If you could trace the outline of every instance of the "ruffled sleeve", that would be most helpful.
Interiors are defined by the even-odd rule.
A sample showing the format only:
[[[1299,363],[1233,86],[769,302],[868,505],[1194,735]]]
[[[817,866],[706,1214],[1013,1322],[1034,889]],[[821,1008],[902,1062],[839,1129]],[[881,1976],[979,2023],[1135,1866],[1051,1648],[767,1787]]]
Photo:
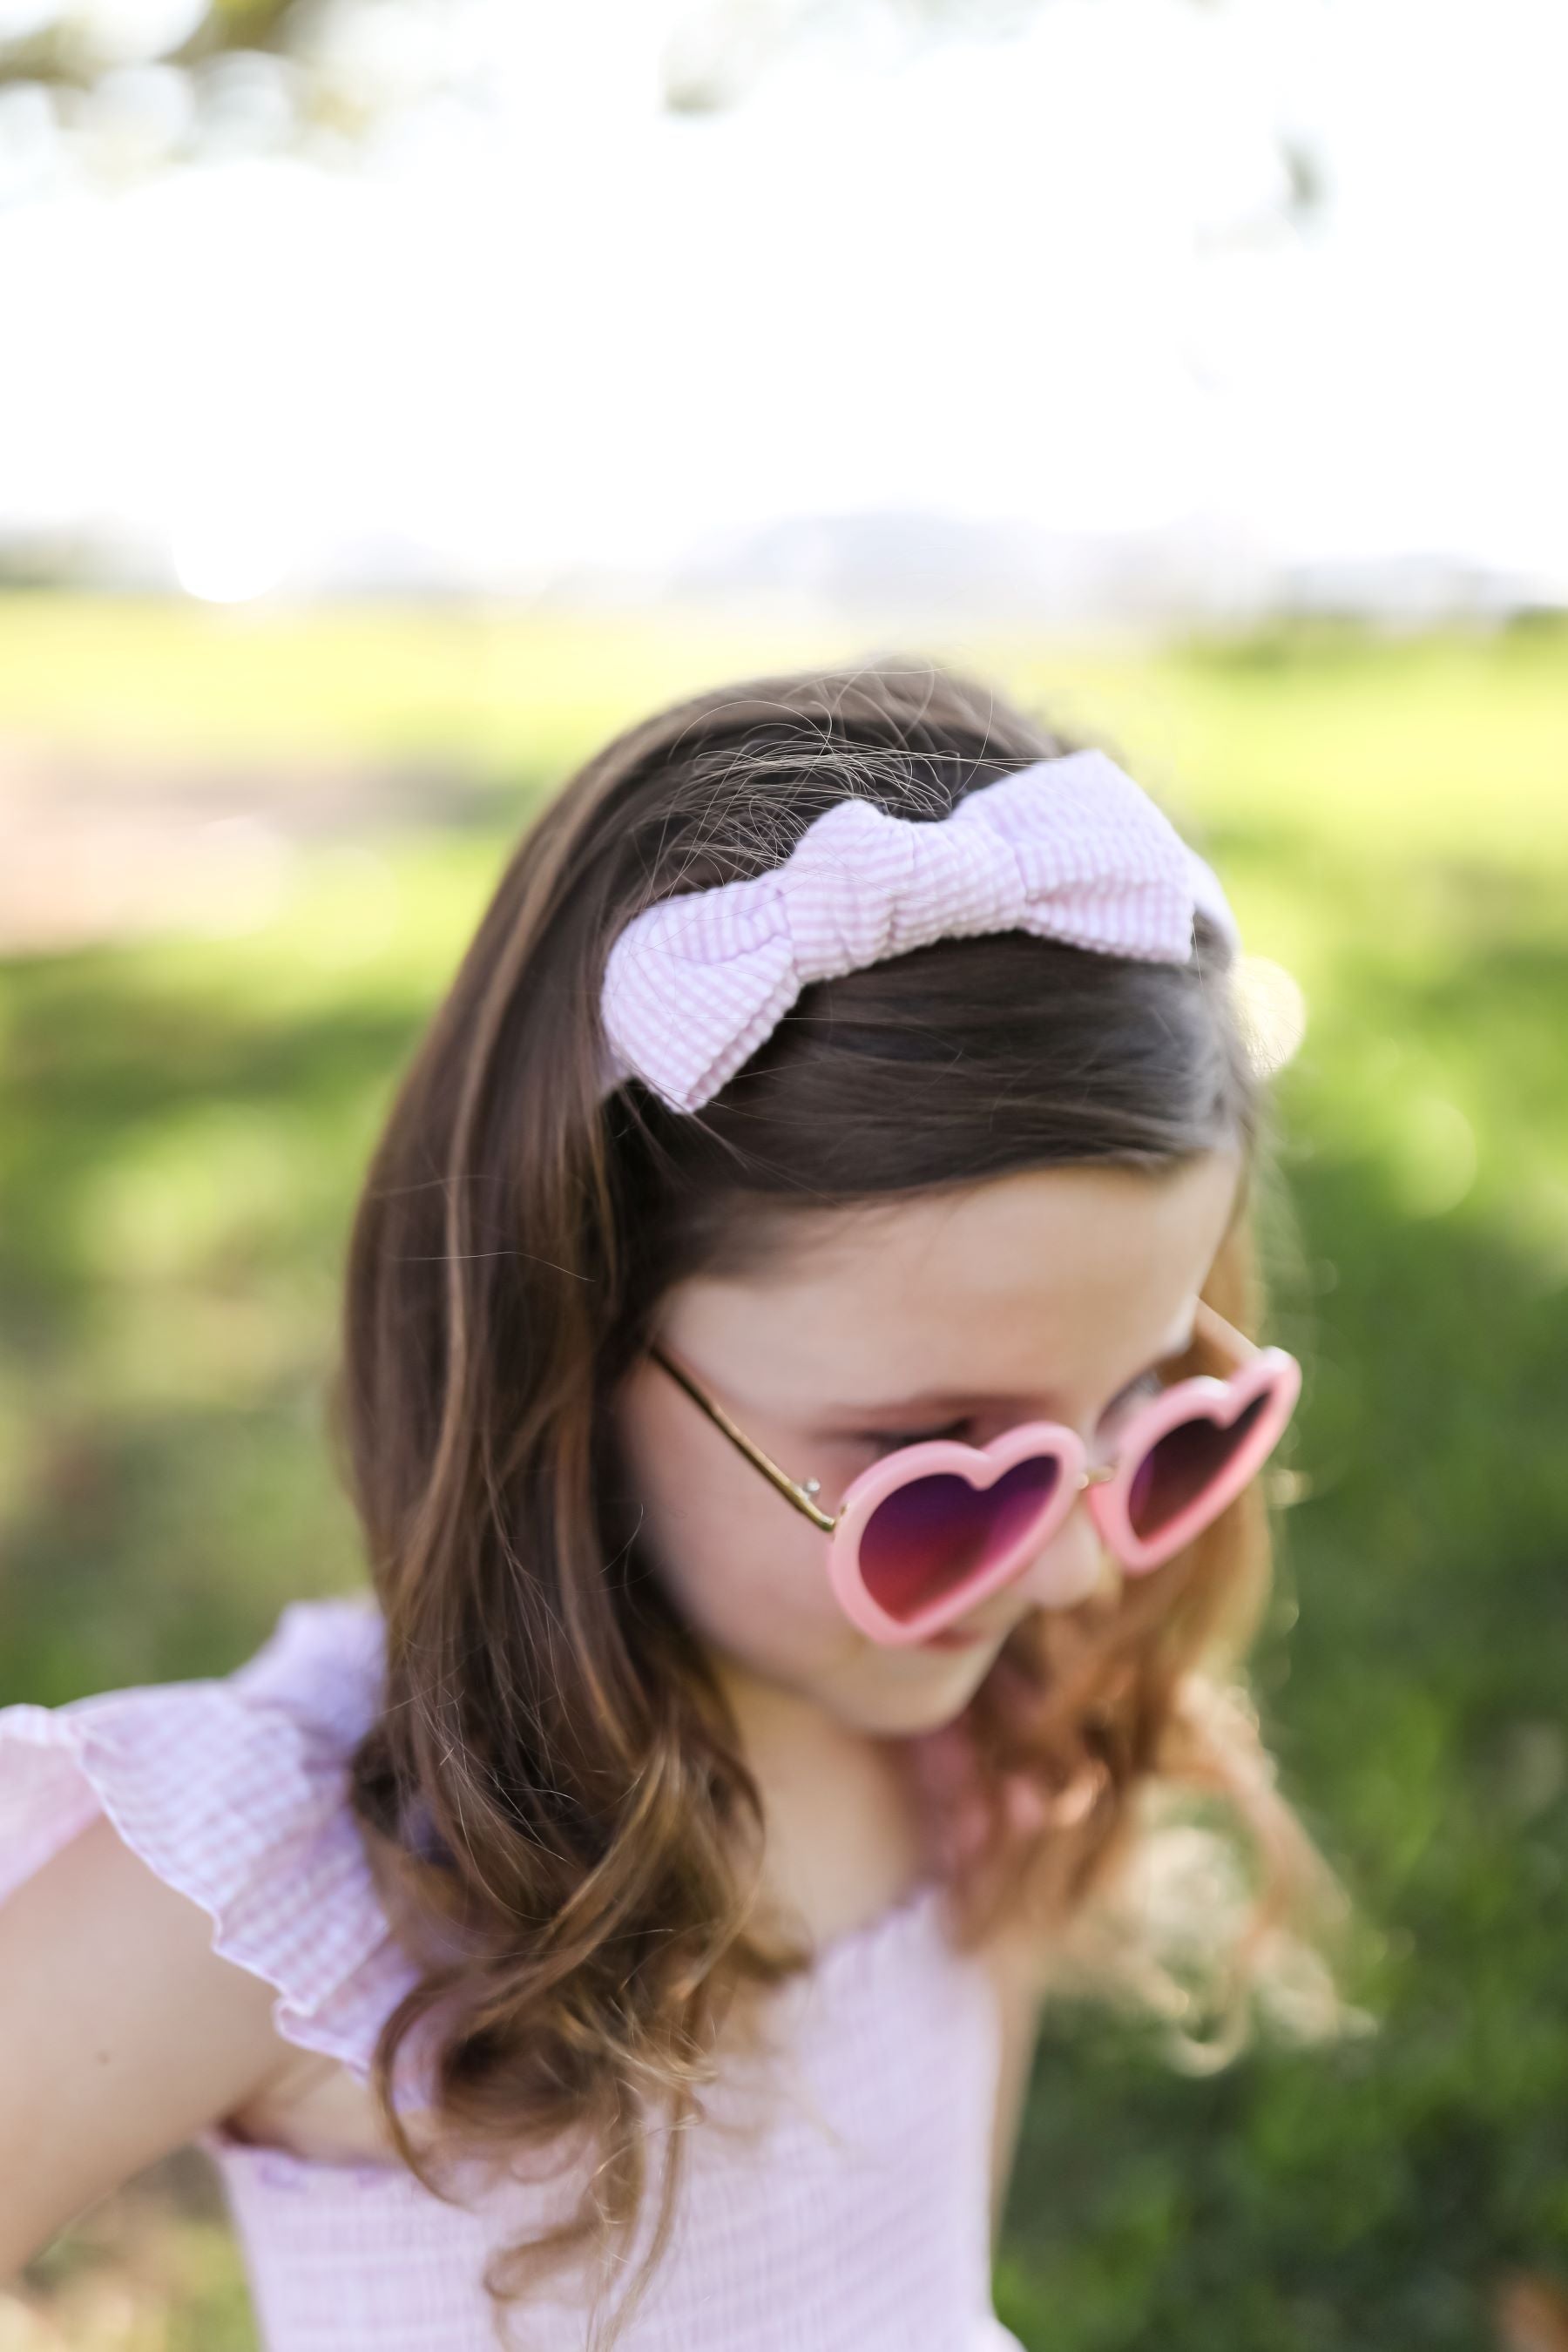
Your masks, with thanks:
[[[416,1974],[390,1933],[348,1800],[348,1759],[377,1707],[382,1664],[381,1617],[369,1597],[294,1601],[284,1609],[267,1644],[228,1676],[114,1690],[51,1708],[25,1703],[0,1709],[0,1901],[101,1812],[158,1877],[198,1904],[213,1920],[213,1949],[275,1987],[274,2027],[286,2041],[343,2062],[366,2081],[377,2028]],[[405,2043],[395,2093],[399,2107],[419,2104],[424,2094]]]

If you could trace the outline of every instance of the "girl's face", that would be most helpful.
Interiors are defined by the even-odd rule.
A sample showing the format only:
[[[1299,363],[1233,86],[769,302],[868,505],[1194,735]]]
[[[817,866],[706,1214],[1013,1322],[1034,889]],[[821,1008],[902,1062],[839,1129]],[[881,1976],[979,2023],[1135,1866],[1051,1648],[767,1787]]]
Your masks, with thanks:
[[[1189,1345],[1195,1303],[1231,1217],[1242,1165],[1231,1151],[1212,1153],[1167,1175],[1076,1167],[1022,1172],[942,1195],[844,1211],[785,1211],[767,1268],[742,1278],[692,1277],[663,1299],[657,1337],[753,1441],[798,1480],[820,1480],[819,1505],[834,1511],[855,1476],[900,1444],[944,1434],[979,1447],[1017,1422],[1048,1418],[1074,1428],[1095,1462],[1157,1368]],[[957,1623],[982,1638],[963,1646],[883,1647],[849,1623],[834,1599],[826,1574],[826,1537],[781,1496],[659,1365],[644,1358],[627,1377],[616,1404],[620,1445],[642,1514],[638,1543],[675,1604],[732,1685],[761,1684],[818,1706],[847,1728],[889,1738],[936,1729],[960,1713],[1019,1619],[1065,1591],[1080,1599],[1114,1569],[1082,1499],[1037,1559]]]

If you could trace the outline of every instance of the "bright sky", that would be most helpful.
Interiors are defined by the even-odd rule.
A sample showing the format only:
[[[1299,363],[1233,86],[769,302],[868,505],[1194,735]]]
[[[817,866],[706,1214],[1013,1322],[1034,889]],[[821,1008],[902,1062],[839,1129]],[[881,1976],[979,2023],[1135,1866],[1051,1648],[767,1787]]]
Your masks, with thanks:
[[[499,584],[526,586],[567,563],[655,563],[709,534],[784,515],[905,508],[1103,532],[1206,517],[1286,557],[1452,553],[1568,589],[1568,340],[1561,332],[1568,179],[1562,115],[1568,27],[1553,0],[1047,0],[1008,37],[911,44],[872,5],[845,12],[842,31],[790,45],[727,113],[672,116],[658,105],[660,53],[699,24],[689,0],[494,0],[494,130],[441,112],[360,175],[265,158],[174,172],[112,197],[78,193],[0,212],[0,530],[115,519],[158,540],[195,593],[231,596],[307,575],[313,558],[342,541],[410,536]],[[1306,232],[1281,225],[1279,130],[1314,148],[1330,184],[1327,215]]]

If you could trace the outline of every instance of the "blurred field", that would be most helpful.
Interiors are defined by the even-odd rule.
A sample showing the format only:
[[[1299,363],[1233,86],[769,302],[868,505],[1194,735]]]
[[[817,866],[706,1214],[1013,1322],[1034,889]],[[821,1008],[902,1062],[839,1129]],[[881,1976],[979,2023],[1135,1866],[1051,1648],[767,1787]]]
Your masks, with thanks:
[[[1499,2343],[1510,2278],[1568,2271],[1568,2044],[1561,1996],[1568,1934],[1568,632],[1540,625],[1497,635],[1377,641],[1332,626],[1165,648],[934,643],[1121,752],[1220,868],[1250,949],[1286,966],[1307,997],[1307,1037],[1279,1082],[1295,1227],[1271,1236],[1272,1332],[1307,1368],[1277,1602],[1257,1682],[1282,1783],[1352,1887],[1367,1924],[1359,1998],[1382,2025],[1329,2054],[1270,2044],[1212,2078],[1166,2072],[1135,2030],[1089,2014],[1054,2014],[1041,2047],[997,2281],[998,2308],[1036,2352],[1467,2352]],[[319,1426],[346,1218],[396,1071],[468,936],[514,831],[574,759],[671,694],[752,669],[866,649],[804,631],[388,608],[293,616],[14,596],[0,603],[0,1030],[10,1105],[0,1132],[0,1703],[226,1670],[259,1643],[288,1598],[353,1586],[360,1566]],[[63,2341],[93,2352],[239,2352],[254,2339],[227,2231],[198,2160],[181,2158],[83,2219],[28,2277],[42,2331],[0,2296],[0,2347]]]

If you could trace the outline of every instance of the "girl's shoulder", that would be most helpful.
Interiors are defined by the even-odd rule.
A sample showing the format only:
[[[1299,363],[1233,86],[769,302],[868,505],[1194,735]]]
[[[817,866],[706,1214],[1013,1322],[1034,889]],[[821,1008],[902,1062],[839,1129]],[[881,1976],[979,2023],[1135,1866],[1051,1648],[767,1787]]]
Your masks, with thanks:
[[[157,1876],[200,1906],[212,1921],[212,1948],[274,1987],[273,2025],[283,2041],[344,2063],[366,2081],[377,2029],[416,1973],[391,1936],[349,1800],[348,1761],[378,1709],[383,1664],[382,1619],[371,1595],[291,1601],[265,1643],[226,1676],[112,1689],[52,1707],[20,1703],[0,1709],[0,1901],[100,1815]],[[400,2086],[399,2105],[417,2103],[417,2085]]]

